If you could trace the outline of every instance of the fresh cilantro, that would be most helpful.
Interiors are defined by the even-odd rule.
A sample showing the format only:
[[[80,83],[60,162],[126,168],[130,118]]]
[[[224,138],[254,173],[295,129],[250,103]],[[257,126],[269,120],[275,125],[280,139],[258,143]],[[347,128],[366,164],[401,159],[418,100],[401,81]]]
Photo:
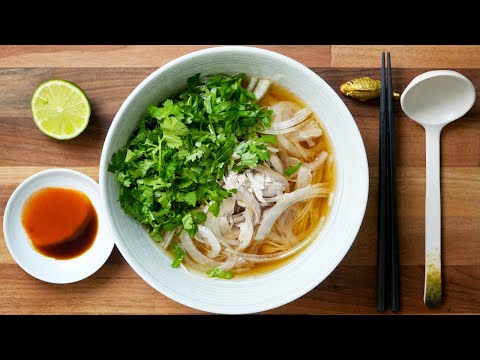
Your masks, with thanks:
[[[184,217],[183,215],[182,221],[184,229],[190,234],[195,234],[197,230],[195,224],[193,220],[193,217],[191,213],[187,213]]]
[[[217,267],[215,267],[207,272],[208,276],[211,277],[215,277],[225,279],[230,279],[233,277],[233,273],[231,271],[227,271],[227,272],[222,270]]]
[[[160,127],[163,132],[163,136],[162,140],[165,140],[167,147],[174,148],[178,149],[183,143],[181,137],[189,133],[188,128],[180,121],[173,117],[168,117],[162,124]]]
[[[258,159],[257,155],[250,152],[246,152],[241,155],[241,165],[245,166],[246,167],[252,168],[252,169],[256,167],[258,163]]]
[[[284,170],[284,175],[289,176],[293,175],[302,165],[302,162],[299,162],[298,164],[294,166],[290,166]]]
[[[108,170],[115,174],[120,186],[119,202],[123,210],[149,228],[150,236],[160,242],[163,233],[181,227],[194,237],[199,225],[205,222],[207,215],[198,209],[208,206],[213,215],[218,216],[221,202],[236,191],[223,189],[220,185],[222,180],[229,170],[241,171],[255,167],[270,158],[267,144],[276,144],[276,137],[272,135],[257,136],[259,131],[270,126],[272,111],[264,109],[257,104],[254,95],[242,86],[244,75],[215,75],[203,78],[198,73],[187,80],[188,89],[177,96],[166,100],[157,106],[151,105],[125,146],[112,155]],[[234,161],[234,152],[240,156],[240,160]]]
[[[184,251],[177,242],[172,242],[170,249],[173,255],[174,255],[174,259],[171,265],[173,268],[177,268],[183,260],[185,255],[185,253]]]
[[[220,209],[220,203],[219,201],[215,201],[211,206],[210,204],[209,211],[216,217],[218,217]]]
[[[275,144],[277,144],[277,137],[274,135],[263,135],[265,136],[261,136],[258,140],[260,142]]]

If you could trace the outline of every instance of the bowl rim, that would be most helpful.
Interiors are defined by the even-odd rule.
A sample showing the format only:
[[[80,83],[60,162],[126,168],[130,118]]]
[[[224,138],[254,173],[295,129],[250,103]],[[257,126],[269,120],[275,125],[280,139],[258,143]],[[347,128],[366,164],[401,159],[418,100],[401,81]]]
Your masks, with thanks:
[[[213,313],[236,314],[254,313],[269,310],[286,304],[304,295],[320,284],[323,280],[331,274],[344,258],[355,240],[364,218],[368,200],[369,188],[369,167],[364,142],[357,125],[351,113],[339,96],[328,83],[305,65],[289,57],[270,50],[247,46],[218,46],[210,48],[198,50],[181,56],[163,65],[149,75],[137,85],[124,101],[114,117],[107,134],[102,150],[99,171],[99,179],[102,202],[105,209],[106,218],[113,230],[116,245],[120,252],[127,262],[140,277],[157,291],[176,302],[189,307]],[[241,311],[230,311],[223,309],[219,311],[213,304],[197,304],[193,305],[167,288],[158,289],[158,286],[153,286],[151,276],[123,245],[117,229],[113,226],[110,211],[107,205],[107,186],[106,177],[108,173],[108,165],[110,160],[105,156],[113,139],[113,134],[130,103],[150,82],[162,73],[183,62],[200,55],[220,53],[242,53],[246,52],[263,55],[287,64],[318,82],[329,96],[334,105],[342,111],[351,123],[352,130],[360,141],[361,148],[358,155],[365,169],[359,176],[363,176],[362,183],[364,187],[361,191],[362,196],[359,200],[359,216],[351,226],[351,238],[341,251],[336,254],[336,259],[327,265],[326,276],[318,276],[312,281],[290,295],[268,305],[260,306],[253,304]]]

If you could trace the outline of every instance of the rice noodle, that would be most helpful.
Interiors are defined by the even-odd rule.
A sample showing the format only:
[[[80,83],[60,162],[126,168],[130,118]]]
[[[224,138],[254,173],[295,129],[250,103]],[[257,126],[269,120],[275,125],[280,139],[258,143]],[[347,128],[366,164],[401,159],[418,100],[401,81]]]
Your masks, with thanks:
[[[298,190],[282,195],[277,202],[269,211],[264,218],[255,236],[255,240],[262,240],[267,236],[273,225],[278,218],[282,213],[282,212],[295,203],[317,197],[323,197],[328,196],[329,190],[318,185],[314,184]]]
[[[280,235],[279,235],[275,232],[272,231],[269,235],[268,238],[277,244],[281,246],[285,246],[289,245],[289,244],[288,240],[284,237]]]

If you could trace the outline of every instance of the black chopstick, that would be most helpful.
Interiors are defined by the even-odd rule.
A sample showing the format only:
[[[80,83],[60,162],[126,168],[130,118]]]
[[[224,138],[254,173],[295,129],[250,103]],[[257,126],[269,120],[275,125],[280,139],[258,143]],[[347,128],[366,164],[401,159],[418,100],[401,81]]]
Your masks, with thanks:
[[[386,250],[387,220],[387,170],[386,157],[387,151],[386,120],[387,116],[386,105],[386,88],[385,57],[385,53],[382,51],[381,84],[380,108],[379,143],[379,167],[378,200],[378,225],[377,232],[378,236],[377,263],[377,310],[384,313],[386,306],[387,278],[386,274],[387,248]]]
[[[388,157],[388,197],[387,201],[388,207],[387,214],[389,218],[388,225],[388,234],[390,257],[390,262],[391,306],[392,312],[399,312],[399,260],[398,237],[397,205],[396,196],[396,155],[395,132],[395,122],[393,108],[393,99],[392,76],[390,53],[387,53],[387,100],[388,108],[387,125],[388,141],[387,145]]]
[[[392,311],[396,313],[399,309],[399,266],[398,233],[396,192],[396,157],[395,134],[395,125],[393,109],[393,95],[390,53],[387,53],[387,68],[385,68],[385,52],[382,52],[381,86],[380,107],[379,153],[378,226],[378,241],[377,264],[378,273],[377,296],[377,307],[379,312],[384,312],[389,302]]]

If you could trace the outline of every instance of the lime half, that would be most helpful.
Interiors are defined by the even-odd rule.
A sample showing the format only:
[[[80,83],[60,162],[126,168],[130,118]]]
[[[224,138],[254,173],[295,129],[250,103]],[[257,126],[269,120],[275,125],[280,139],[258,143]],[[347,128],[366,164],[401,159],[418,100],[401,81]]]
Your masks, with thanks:
[[[77,136],[84,131],[88,124],[91,111],[89,102],[87,96],[79,87],[72,83],[64,80],[50,80],[41,84],[35,91],[32,97],[31,104],[32,114],[35,122],[39,129],[45,134],[53,138],[61,140],[71,139]]]

